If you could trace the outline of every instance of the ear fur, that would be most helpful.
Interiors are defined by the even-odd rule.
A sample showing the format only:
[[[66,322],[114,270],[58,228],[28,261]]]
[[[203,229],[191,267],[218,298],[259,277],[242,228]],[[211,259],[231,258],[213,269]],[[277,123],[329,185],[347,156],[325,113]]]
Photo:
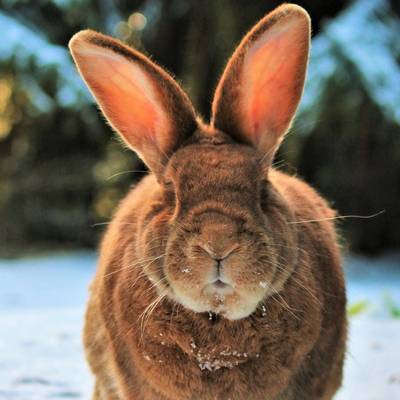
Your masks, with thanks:
[[[69,48],[80,73],[110,124],[122,137],[129,147],[133,149],[157,175],[172,153],[189,135],[193,133],[197,126],[195,112],[189,99],[171,76],[141,53],[108,36],[89,30],[84,30],[74,35],[70,41]]]
[[[302,94],[308,60],[310,36],[310,19],[305,10],[296,5],[284,4],[276,9],[260,20],[244,38],[229,61],[216,90],[212,108],[212,125],[218,129],[232,135],[236,140],[256,146],[267,158],[271,162],[276,151],[284,135],[289,128]]]

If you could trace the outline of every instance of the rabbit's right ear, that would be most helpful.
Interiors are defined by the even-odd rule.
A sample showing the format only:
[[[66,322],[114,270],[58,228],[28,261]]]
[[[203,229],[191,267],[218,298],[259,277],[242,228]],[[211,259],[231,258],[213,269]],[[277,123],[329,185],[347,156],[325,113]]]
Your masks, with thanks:
[[[156,175],[160,172],[170,156],[185,139],[195,131],[197,124],[194,110],[189,99],[172,77],[142,54],[112,38],[90,30],[85,30],[74,35],[69,44],[72,55],[80,73],[110,124],[122,137],[129,147],[133,148]]]
[[[213,103],[212,116],[212,125],[230,135],[240,142],[250,144],[258,148],[270,162],[282,139],[289,127],[299,102],[302,93],[308,58],[310,35],[310,19],[305,10],[298,6],[290,4],[284,4],[276,9],[261,20],[244,38],[229,61],[217,88]]]

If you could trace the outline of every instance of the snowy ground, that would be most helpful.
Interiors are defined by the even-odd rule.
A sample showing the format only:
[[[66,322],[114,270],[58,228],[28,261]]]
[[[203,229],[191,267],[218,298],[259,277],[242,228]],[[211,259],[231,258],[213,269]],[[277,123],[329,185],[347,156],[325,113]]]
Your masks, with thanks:
[[[0,261],[0,400],[89,399],[92,380],[83,358],[80,334],[88,283],[95,269],[95,255],[91,253],[74,253],[42,258],[13,261]],[[400,398],[400,320],[390,315],[387,298],[400,306],[400,254],[374,260],[350,257],[346,261],[348,282],[349,304],[358,304],[362,300],[365,311],[351,318],[350,343],[347,360],[344,385],[336,400],[395,400]]]

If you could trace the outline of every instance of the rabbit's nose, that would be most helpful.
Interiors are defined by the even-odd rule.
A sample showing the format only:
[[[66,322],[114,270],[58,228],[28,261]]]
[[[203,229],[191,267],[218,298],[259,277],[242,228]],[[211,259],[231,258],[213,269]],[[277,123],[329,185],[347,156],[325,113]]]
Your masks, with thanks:
[[[200,246],[210,257],[211,258],[217,262],[218,266],[222,263],[221,262],[228,258],[234,250],[236,250],[238,246],[238,244],[233,244],[229,247],[224,249],[218,248],[220,246],[213,246],[211,243],[207,242],[209,243],[204,243],[200,244]]]
[[[226,294],[232,290],[232,281],[228,274],[227,274],[225,262],[234,251],[239,247],[238,244],[233,244],[232,243],[230,247],[226,247],[222,249],[217,247],[217,249],[210,243],[204,243],[200,246],[213,262],[213,266],[208,272],[207,277],[207,281],[209,289],[214,293],[216,291],[219,293],[224,293]]]
[[[235,222],[227,217],[225,216],[213,213],[203,215],[203,221],[200,231],[200,236],[197,243],[209,257],[217,262],[217,264],[222,264],[224,260],[228,258],[234,250],[238,247],[239,243],[238,230]]]

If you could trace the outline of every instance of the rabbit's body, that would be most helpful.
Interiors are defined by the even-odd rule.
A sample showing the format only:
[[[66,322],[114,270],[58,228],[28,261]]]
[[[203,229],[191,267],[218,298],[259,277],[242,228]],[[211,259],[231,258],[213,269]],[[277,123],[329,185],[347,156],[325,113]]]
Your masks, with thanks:
[[[334,245],[335,233],[331,218],[334,214],[315,191],[298,179],[271,169],[270,181],[289,204],[297,221],[322,220],[314,222],[306,222],[293,225],[298,233],[299,258],[293,276],[278,295],[268,298],[249,319],[230,321],[220,318],[215,321],[206,314],[200,315],[164,300],[142,325],[140,318],[144,310],[158,295],[149,280],[138,283],[141,269],[132,267],[141,261],[135,251],[140,221],[150,212],[151,206],[157,197],[157,184],[154,176],[145,177],[122,203],[104,238],[98,272],[93,285],[86,321],[85,338],[87,355],[93,370],[97,375],[98,399],[132,399],[136,400],[175,399],[223,400],[227,399],[272,400],[330,399],[340,384],[346,334],[344,281],[341,270],[338,247]]]
[[[273,157],[290,125],[301,96],[306,70],[310,37],[310,22],[307,13],[296,5],[283,5],[262,19],[246,36],[229,61],[215,93],[210,124],[202,124],[184,91],[168,74],[142,54],[109,37],[90,31],[79,32],[71,41],[70,48],[80,71],[108,120],[129,146],[139,154],[151,171],[123,201],[108,228],[101,247],[99,267],[91,291],[85,329],[85,346],[88,360],[96,377],[94,400],[330,400],[341,383],[346,331],[344,282],[333,221],[335,214],[314,190],[300,180],[272,169]]]

